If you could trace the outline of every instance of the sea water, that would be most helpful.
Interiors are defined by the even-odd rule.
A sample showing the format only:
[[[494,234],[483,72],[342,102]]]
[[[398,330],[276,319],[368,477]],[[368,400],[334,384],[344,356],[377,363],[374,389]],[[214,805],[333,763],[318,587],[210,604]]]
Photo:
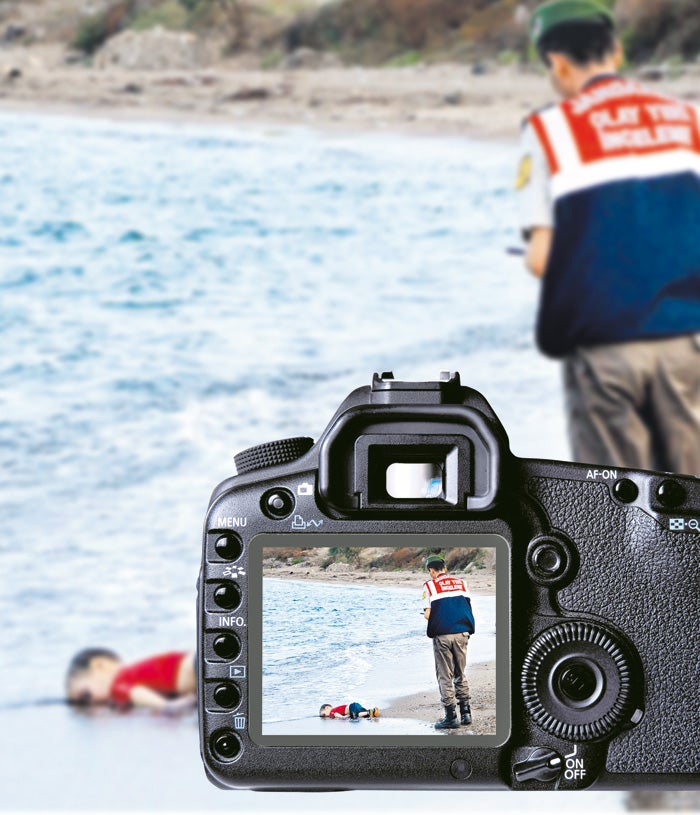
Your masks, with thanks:
[[[161,650],[195,646],[195,590],[202,520],[211,488],[233,472],[232,453],[256,443],[294,435],[318,436],[342,398],[377,372],[391,369],[404,378],[431,379],[442,369],[460,370],[464,382],[483,391],[501,417],[519,456],[566,457],[557,366],[538,355],[531,337],[538,286],[504,250],[519,238],[512,186],[516,153],[508,146],[457,139],[325,135],[298,129],[207,128],[1,114],[0,120],[0,545],[2,553],[0,727],[2,805],[7,808],[231,808],[235,800],[208,785],[201,770],[194,720],[168,721],[146,715],[84,717],[60,707],[33,707],[32,701],[62,695],[65,667],[75,651],[88,645],[108,645],[130,661]],[[319,799],[282,796],[273,801],[239,792],[235,808],[327,808]],[[425,806],[425,796],[375,796],[361,807]]]
[[[426,622],[423,615],[422,584],[417,582],[415,589],[407,587],[348,585],[266,578],[263,582],[262,714],[264,734],[319,733],[319,706],[327,701],[332,707],[358,700],[363,706],[384,708],[398,697],[430,689],[434,692],[436,712],[441,708],[431,642],[426,636]],[[495,595],[474,595],[470,597],[477,629],[468,644],[468,664],[491,663],[495,672],[496,646]],[[403,721],[397,731],[406,734],[423,731]],[[384,723],[388,728],[393,723],[387,719]]]

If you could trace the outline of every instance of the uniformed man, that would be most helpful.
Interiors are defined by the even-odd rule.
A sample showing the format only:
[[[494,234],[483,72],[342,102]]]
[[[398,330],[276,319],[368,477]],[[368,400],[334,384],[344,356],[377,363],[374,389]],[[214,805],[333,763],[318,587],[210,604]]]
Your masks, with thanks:
[[[424,616],[428,621],[427,636],[432,638],[436,672],[442,702],[445,708],[445,717],[434,725],[436,729],[453,729],[471,724],[470,694],[466,674],[466,653],[470,634],[474,632],[474,620],[468,591],[465,583],[462,579],[447,574],[444,558],[439,555],[430,555],[425,562],[432,579],[425,583],[422,600]],[[456,703],[460,706],[460,719],[456,713]]]
[[[617,74],[624,57],[608,7],[592,0],[554,0],[537,7],[531,18],[531,37],[562,102],[530,115],[523,130],[523,153],[517,180],[524,233],[527,241],[526,264],[534,275],[543,278],[537,329],[538,344],[545,355],[563,359],[569,431],[575,461],[700,475],[700,112],[694,106],[648,89]]]

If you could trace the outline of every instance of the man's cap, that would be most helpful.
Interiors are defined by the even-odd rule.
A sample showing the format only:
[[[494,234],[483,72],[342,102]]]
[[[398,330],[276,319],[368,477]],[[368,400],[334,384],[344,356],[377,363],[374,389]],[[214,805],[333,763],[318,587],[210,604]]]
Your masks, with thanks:
[[[444,567],[445,561],[443,557],[439,555],[432,555],[427,558],[426,563],[426,568],[429,569],[432,567],[440,566]]]
[[[557,25],[567,23],[601,21],[614,26],[615,19],[608,3],[603,0],[550,0],[537,8],[532,15],[530,22],[530,32],[532,41],[536,47],[544,35]]]

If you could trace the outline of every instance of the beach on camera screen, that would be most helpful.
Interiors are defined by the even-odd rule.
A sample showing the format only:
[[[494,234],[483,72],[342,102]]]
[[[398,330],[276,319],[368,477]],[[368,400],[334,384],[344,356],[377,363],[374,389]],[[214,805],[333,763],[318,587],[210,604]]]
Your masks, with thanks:
[[[423,609],[431,605],[425,583],[432,578],[425,565],[429,552],[425,547],[374,545],[377,535],[343,536],[363,546],[326,547],[266,546],[262,551],[262,736],[294,735],[346,740],[350,743],[382,737],[421,736],[436,738],[442,734],[433,725],[444,714],[437,682],[432,639],[426,636],[427,624]],[[469,638],[466,655],[466,672],[473,714],[473,724],[451,731],[460,737],[493,736],[496,732],[496,547],[454,546],[440,552],[447,562],[447,575],[458,579],[453,588],[465,587],[473,614],[475,631]],[[366,711],[357,718],[321,717],[319,708],[326,703],[333,709],[355,703]]]

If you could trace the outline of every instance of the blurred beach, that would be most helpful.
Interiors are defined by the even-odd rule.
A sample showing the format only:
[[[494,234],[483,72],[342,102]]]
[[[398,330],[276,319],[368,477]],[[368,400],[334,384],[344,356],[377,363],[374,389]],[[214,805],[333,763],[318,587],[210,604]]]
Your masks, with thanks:
[[[534,3],[447,3],[445,20],[422,4],[352,2],[346,41],[313,43],[323,2],[252,2],[264,10],[241,42],[234,18],[196,18],[204,6],[228,13],[236,2],[25,0],[0,3],[0,494],[2,566],[0,652],[5,670],[0,691],[0,805],[8,811],[180,811],[410,813],[445,806],[519,813],[555,811],[563,799],[539,793],[365,792],[316,794],[224,792],[208,784],[200,761],[196,720],[103,710],[88,716],[61,705],[65,667],[76,650],[96,644],[116,649],[128,662],[161,651],[195,647],[195,588],[205,507],[213,486],[233,473],[233,453],[257,443],[298,435],[318,437],[345,395],[386,369],[405,379],[434,379],[441,370],[460,370],[463,383],[482,391],[497,412],[519,457],[568,458],[558,366],[536,352],[532,334],[539,287],[507,249],[522,246],[513,191],[520,122],[529,111],[553,100],[551,88],[529,51],[525,12]],[[381,708],[388,726],[423,728],[439,714],[431,663],[397,662],[401,677],[385,672],[374,654],[350,689]],[[651,71],[635,65],[632,71],[687,99],[698,99],[698,64],[685,45],[694,28],[664,19],[663,38],[631,26],[625,35],[640,59],[655,53]],[[487,648],[470,666],[476,705],[485,727],[492,728],[493,670]],[[622,793],[567,794],[567,810],[623,811]],[[306,566],[277,564],[269,574],[283,589],[308,578]],[[407,596],[424,575],[373,575],[377,583]],[[374,6],[407,13],[407,18],[358,27]],[[357,576],[341,568],[323,578],[334,589],[352,584]],[[494,589],[487,571],[469,580],[476,595]],[[340,671],[329,689],[341,695],[348,685]],[[417,613],[413,612],[422,646],[429,648]],[[626,2],[630,14],[645,4]]]
[[[454,793],[360,793],[337,797],[220,792],[207,783],[201,766],[194,720],[164,721],[145,714],[83,716],[60,706],[31,706],[31,701],[61,696],[65,667],[75,651],[90,644],[114,647],[129,661],[175,647],[194,647],[195,591],[203,513],[212,487],[233,472],[232,453],[265,440],[296,435],[318,436],[344,395],[379,371],[393,368],[399,377],[432,379],[443,369],[461,370],[464,382],[483,391],[503,420],[516,455],[566,458],[558,367],[537,354],[531,336],[538,287],[504,249],[518,240],[511,188],[516,151],[495,144],[461,139],[426,140],[406,136],[325,134],[302,128],[223,128],[4,113],[0,117],[3,146],[0,264],[2,367],[0,382],[0,504],[4,571],[0,647],[6,667],[0,698],[3,806],[10,810],[236,809],[240,811],[351,810],[416,811],[439,800],[513,811],[542,809],[542,795],[454,797]],[[622,809],[620,794],[568,796],[570,808]]]

